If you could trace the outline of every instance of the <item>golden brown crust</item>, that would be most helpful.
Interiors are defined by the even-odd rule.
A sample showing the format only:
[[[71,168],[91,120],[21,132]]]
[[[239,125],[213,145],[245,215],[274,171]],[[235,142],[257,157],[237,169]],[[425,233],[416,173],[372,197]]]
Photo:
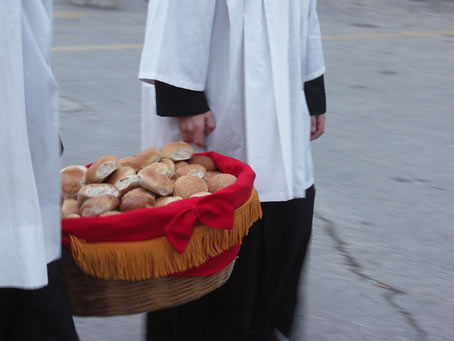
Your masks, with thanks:
[[[132,168],[137,172],[139,169],[137,167],[136,157],[132,156],[133,157],[126,157],[119,160],[119,163],[120,167],[128,167]]]
[[[78,214],[72,214],[70,215],[69,215],[66,217],[64,218],[80,218],[80,215]]]
[[[175,164],[171,159],[167,158],[163,158],[159,161],[165,164],[168,168],[169,169],[169,173],[168,175],[171,179],[175,174]]]
[[[192,157],[193,149],[191,145],[187,143],[183,142],[175,142],[167,144],[160,148],[161,154],[163,158],[168,158],[174,161],[188,160]]]
[[[80,212],[81,216],[99,216],[104,213],[110,211],[115,210],[119,206],[120,202],[118,198],[114,196],[110,195],[104,195],[86,200],[81,207]]]
[[[136,173],[136,171],[131,167],[121,167],[114,172],[107,178],[105,182],[113,185],[116,186],[116,183],[123,178],[129,175],[135,175]]]
[[[177,179],[182,176],[196,176],[200,178],[203,178],[206,174],[207,173],[206,169],[202,166],[198,164],[190,165],[189,164],[178,168],[179,169],[175,172],[175,176]]]
[[[207,172],[204,178],[205,180],[209,179],[209,178],[219,174],[223,174],[222,172],[216,171],[207,171]]]
[[[159,161],[161,157],[160,151],[159,150],[152,147],[151,147],[144,149],[136,158],[136,169],[140,170],[146,167],[151,164]]]
[[[155,206],[158,207],[165,206],[173,202],[178,201],[183,199],[182,197],[176,196],[170,196],[168,197],[161,197],[157,199]]]
[[[195,176],[182,176],[176,180],[175,185],[174,195],[179,196],[185,199],[191,197],[194,193],[204,192],[208,191],[208,187],[206,182],[200,178]]]
[[[148,192],[137,191],[131,194],[135,189],[123,197],[121,201],[120,208],[120,212],[125,212],[133,210],[146,208],[150,208],[154,207],[155,203],[155,197]]]
[[[176,171],[183,166],[188,165],[188,162],[184,161],[179,161],[175,162],[175,171]]]
[[[213,193],[207,192],[199,192],[194,194],[190,197],[201,197],[210,195]]]
[[[119,164],[118,160],[115,156],[111,155],[107,155],[99,158],[88,168],[86,176],[87,183],[100,183],[102,182],[115,171],[119,168]]]
[[[121,167],[110,176],[106,181],[110,184],[114,185],[120,192],[120,198],[126,193],[133,189],[138,187],[139,185],[138,177],[134,169],[130,167]]]
[[[121,214],[121,212],[119,211],[108,211],[104,213],[99,216],[105,217],[103,216],[108,216]]]
[[[80,189],[86,183],[86,179],[87,167],[79,165],[70,166],[65,168],[60,171],[61,177],[62,192],[65,197],[75,197]]]
[[[161,196],[167,196],[172,194],[173,190],[173,182],[166,175],[162,174],[151,168],[148,167],[141,170],[138,174],[139,180],[139,184],[146,189]]]
[[[80,205],[82,205],[84,201],[88,200],[88,199],[103,195],[112,195],[118,198],[120,194],[118,189],[114,186],[110,184],[90,184],[83,186],[80,190],[77,195],[77,199]]]
[[[216,165],[213,159],[210,157],[206,155],[197,155],[199,156],[194,156],[189,160],[189,164],[197,164],[202,166],[208,171],[215,171],[216,169]]]
[[[80,206],[79,205],[78,201],[74,199],[66,199],[63,201],[62,208],[62,217],[67,217],[73,214],[75,214],[79,215]]]
[[[209,179],[205,178],[205,180],[208,186],[208,191],[212,193],[214,193],[236,182],[237,178],[234,176],[230,174],[218,174],[207,178]]]

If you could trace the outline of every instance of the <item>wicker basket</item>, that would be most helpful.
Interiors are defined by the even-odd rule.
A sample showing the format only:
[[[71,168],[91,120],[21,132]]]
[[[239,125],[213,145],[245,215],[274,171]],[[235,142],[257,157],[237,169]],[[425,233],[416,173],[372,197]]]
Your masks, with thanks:
[[[70,251],[64,248],[62,256],[61,269],[73,315],[78,316],[108,316],[132,314],[155,311],[180,305],[197,299],[213,291],[223,285],[229,279],[235,262],[230,263],[226,268],[219,272],[210,276],[182,277],[168,277],[139,281],[101,280],[84,274],[75,263]]]

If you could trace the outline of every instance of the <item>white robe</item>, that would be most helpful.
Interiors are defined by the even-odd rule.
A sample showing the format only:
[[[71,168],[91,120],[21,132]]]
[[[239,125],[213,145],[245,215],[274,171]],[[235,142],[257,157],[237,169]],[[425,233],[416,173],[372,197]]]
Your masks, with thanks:
[[[59,206],[60,194],[58,122],[57,99],[57,86],[50,67],[51,36],[52,28],[52,0],[0,0],[0,7],[0,191],[0,287],[10,287],[33,289],[45,286],[47,282],[47,264],[60,256],[61,249],[60,228],[60,210]]]
[[[316,9],[316,0],[150,0],[144,50],[142,54],[139,78],[145,80],[157,80],[182,88],[206,92],[208,103],[215,116],[217,127],[207,140],[206,148],[247,162],[257,172],[256,185],[262,201],[282,201],[305,197],[305,192],[314,182],[310,142],[310,119],[304,93],[304,82],[317,78],[325,72],[319,24]],[[142,146],[160,146],[168,142],[180,140],[176,119],[158,117],[155,110],[154,85],[144,85],[143,92],[142,129]]]

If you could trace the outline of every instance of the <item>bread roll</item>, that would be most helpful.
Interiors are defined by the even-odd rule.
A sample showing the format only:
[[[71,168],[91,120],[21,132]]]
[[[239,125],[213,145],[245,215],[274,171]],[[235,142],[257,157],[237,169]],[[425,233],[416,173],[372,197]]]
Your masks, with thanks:
[[[217,171],[207,171],[207,172],[204,178],[206,180],[215,175],[222,174],[224,173]]]
[[[119,211],[108,211],[104,213],[99,216],[105,217],[103,216],[108,216],[120,214],[122,213]]]
[[[194,194],[201,192],[208,192],[208,187],[206,182],[200,178],[195,176],[182,176],[176,180],[175,185],[174,195],[179,196],[185,199],[190,197]]]
[[[174,161],[188,160],[192,157],[193,149],[191,145],[187,143],[183,142],[175,142],[167,144],[160,148],[162,158],[168,158]]]
[[[202,166],[208,171],[215,171],[216,169],[216,165],[213,159],[210,157],[206,155],[197,155],[199,156],[194,156],[189,160],[189,164],[197,164]]]
[[[205,168],[203,166],[196,164],[192,165],[186,165],[179,168],[175,173],[175,177],[178,178],[182,176],[196,176],[200,178],[203,178],[207,172]]]
[[[182,197],[176,196],[171,196],[167,197],[161,197],[158,199],[157,200],[155,206],[158,207],[165,206],[173,202],[178,201],[183,199]]]
[[[80,218],[80,215],[78,214],[72,214],[70,215],[69,215],[66,217],[64,218]]]
[[[67,217],[73,214],[75,214],[79,215],[80,212],[79,211],[80,207],[78,201],[75,199],[66,199],[63,201],[62,208],[62,217]]]
[[[154,163],[144,168],[155,170],[153,171],[155,171],[164,175],[165,175],[170,178],[171,176],[170,177],[171,172],[169,168],[165,163],[161,162],[156,162],[158,163]]]
[[[161,157],[160,151],[154,148],[150,147],[145,149],[136,157],[136,164],[135,162],[136,169],[140,170],[151,164],[159,161]]]
[[[77,193],[80,189],[86,183],[86,179],[87,167],[79,165],[70,166],[65,168],[60,171],[61,177],[62,192],[65,198],[77,198]]]
[[[78,192],[77,197],[79,204],[82,205],[84,201],[88,200],[88,199],[104,195],[110,195],[114,196],[118,198],[120,194],[118,189],[114,186],[110,184],[90,184],[82,187],[80,191]]]
[[[237,178],[234,176],[230,174],[217,174],[215,175],[208,177],[210,178],[205,178],[205,180],[208,186],[208,191],[212,193],[216,192],[236,182]]]
[[[119,163],[120,167],[128,167],[132,168],[137,172],[139,169],[137,167],[136,157],[132,156],[134,157],[126,157],[119,160]]]
[[[116,157],[112,155],[104,156],[98,159],[92,164],[88,170],[86,175],[87,183],[99,183],[103,182],[106,178],[119,168],[119,163]]]
[[[183,166],[188,165],[188,162],[184,161],[177,161],[179,162],[175,162],[175,171],[176,171]]]
[[[120,208],[120,212],[125,212],[137,209],[150,208],[154,207],[155,203],[155,199],[154,195],[143,188],[137,188],[125,194],[121,201]]]
[[[168,166],[169,172],[168,176],[171,178],[175,175],[175,164],[171,159],[165,158],[163,158],[159,161],[163,163]]]
[[[119,206],[120,202],[118,198],[114,196],[110,195],[104,195],[96,197],[86,200],[82,205],[80,210],[81,216],[87,217],[88,216],[99,216],[104,213],[110,211],[115,210]]]
[[[151,168],[147,167],[138,172],[139,184],[146,189],[161,196],[167,196],[173,193],[173,183],[167,176],[163,174],[158,172]]]
[[[138,187],[139,185],[138,177],[134,169],[130,167],[121,167],[116,171],[107,179],[107,183],[114,185],[120,192],[120,198],[126,193],[131,190]]]
[[[210,195],[213,193],[207,192],[198,192],[200,193],[196,193],[191,196],[192,197],[201,197]]]

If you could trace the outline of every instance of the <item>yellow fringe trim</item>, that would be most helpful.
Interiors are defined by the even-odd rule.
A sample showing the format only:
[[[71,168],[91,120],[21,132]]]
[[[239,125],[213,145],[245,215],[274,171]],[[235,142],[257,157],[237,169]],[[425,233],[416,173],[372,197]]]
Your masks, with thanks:
[[[263,216],[258,194],[254,188],[249,200],[235,211],[234,225],[232,230],[226,230],[216,229],[203,225],[196,227],[192,237],[184,253],[178,253],[167,240],[165,236],[148,241],[112,243],[88,243],[78,239],[74,236],[70,236],[72,244],[72,253],[75,261],[84,273],[101,279],[124,280],[144,280],[152,278],[164,277],[174,273],[186,271],[191,268],[201,266],[211,258],[236,245],[241,243],[243,238],[248,234],[249,229],[253,223]]]

